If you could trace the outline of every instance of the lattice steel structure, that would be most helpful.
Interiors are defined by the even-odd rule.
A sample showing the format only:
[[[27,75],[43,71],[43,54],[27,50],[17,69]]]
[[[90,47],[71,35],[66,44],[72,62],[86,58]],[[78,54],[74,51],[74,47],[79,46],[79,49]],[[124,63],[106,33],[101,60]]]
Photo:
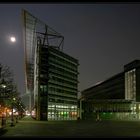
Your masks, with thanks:
[[[37,46],[37,41],[39,40],[43,46],[52,46],[60,50],[63,50],[63,44],[64,38],[61,34],[57,32],[41,21],[37,18],[35,17],[25,10],[22,10],[23,20],[23,31],[24,35],[25,57],[25,65],[26,69],[25,73],[26,85],[26,89],[27,93],[32,93],[34,86],[34,68],[35,54],[35,50]]]
[[[35,54],[37,46],[37,42],[39,42],[44,46],[52,46],[60,50],[63,50],[63,44],[64,38],[61,34],[57,32],[41,21],[37,18],[32,15],[27,11],[26,10],[22,10],[23,26],[24,45],[25,53],[25,79],[26,91],[27,95],[29,92],[29,96],[33,96],[34,84],[34,76],[35,58]],[[30,104],[30,111],[31,109],[31,103]],[[32,99],[31,97],[28,98]],[[29,101],[31,102],[33,101]]]

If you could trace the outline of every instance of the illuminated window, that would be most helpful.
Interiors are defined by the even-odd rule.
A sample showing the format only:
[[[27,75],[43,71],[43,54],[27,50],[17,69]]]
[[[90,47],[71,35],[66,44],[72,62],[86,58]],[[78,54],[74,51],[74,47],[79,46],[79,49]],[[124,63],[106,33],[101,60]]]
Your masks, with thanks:
[[[132,70],[125,73],[125,99],[136,100],[136,78],[135,69]]]

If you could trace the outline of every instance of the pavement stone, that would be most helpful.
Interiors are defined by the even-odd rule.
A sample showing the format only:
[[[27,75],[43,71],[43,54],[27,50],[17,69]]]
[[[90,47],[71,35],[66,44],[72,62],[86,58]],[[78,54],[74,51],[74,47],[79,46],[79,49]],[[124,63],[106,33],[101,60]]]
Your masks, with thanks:
[[[15,124],[15,126],[11,127],[10,125],[6,126],[5,131],[1,134],[0,138],[15,137],[34,137],[47,138],[45,137],[52,138],[140,138],[140,121],[112,121],[106,120],[98,122],[94,121],[83,120],[71,121],[37,121],[28,116],[26,116]]]

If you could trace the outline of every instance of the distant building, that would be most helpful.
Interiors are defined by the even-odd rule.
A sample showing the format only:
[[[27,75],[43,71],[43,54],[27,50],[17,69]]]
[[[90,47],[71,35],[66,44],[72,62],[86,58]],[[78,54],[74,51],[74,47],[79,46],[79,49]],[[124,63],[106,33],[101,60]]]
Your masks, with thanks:
[[[79,63],[78,60],[63,52],[63,43],[64,37],[38,19],[36,18],[26,11],[23,11],[25,35],[25,55],[26,77],[26,92],[34,96],[33,97],[32,111],[37,120],[76,120],[77,118],[78,91],[78,67]]]
[[[91,87],[82,91],[82,95],[80,100],[81,112],[81,117],[84,119],[95,119],[97,118],[97,114],[99,115],[101,119],[140,119],[140,60],[135,60],[130,63],[124,66],[124,71],[110,78]]]

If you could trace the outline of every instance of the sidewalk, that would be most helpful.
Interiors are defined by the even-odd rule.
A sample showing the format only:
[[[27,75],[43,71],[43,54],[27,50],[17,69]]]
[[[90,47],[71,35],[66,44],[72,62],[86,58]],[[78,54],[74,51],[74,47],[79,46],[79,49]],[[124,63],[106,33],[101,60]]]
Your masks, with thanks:
[[[15,116],[13,122],[11,122],[11,117],[8,118],[0,118],[0,136],[7,132],[10,127],[14,127],[18,122],[19,121]]]

